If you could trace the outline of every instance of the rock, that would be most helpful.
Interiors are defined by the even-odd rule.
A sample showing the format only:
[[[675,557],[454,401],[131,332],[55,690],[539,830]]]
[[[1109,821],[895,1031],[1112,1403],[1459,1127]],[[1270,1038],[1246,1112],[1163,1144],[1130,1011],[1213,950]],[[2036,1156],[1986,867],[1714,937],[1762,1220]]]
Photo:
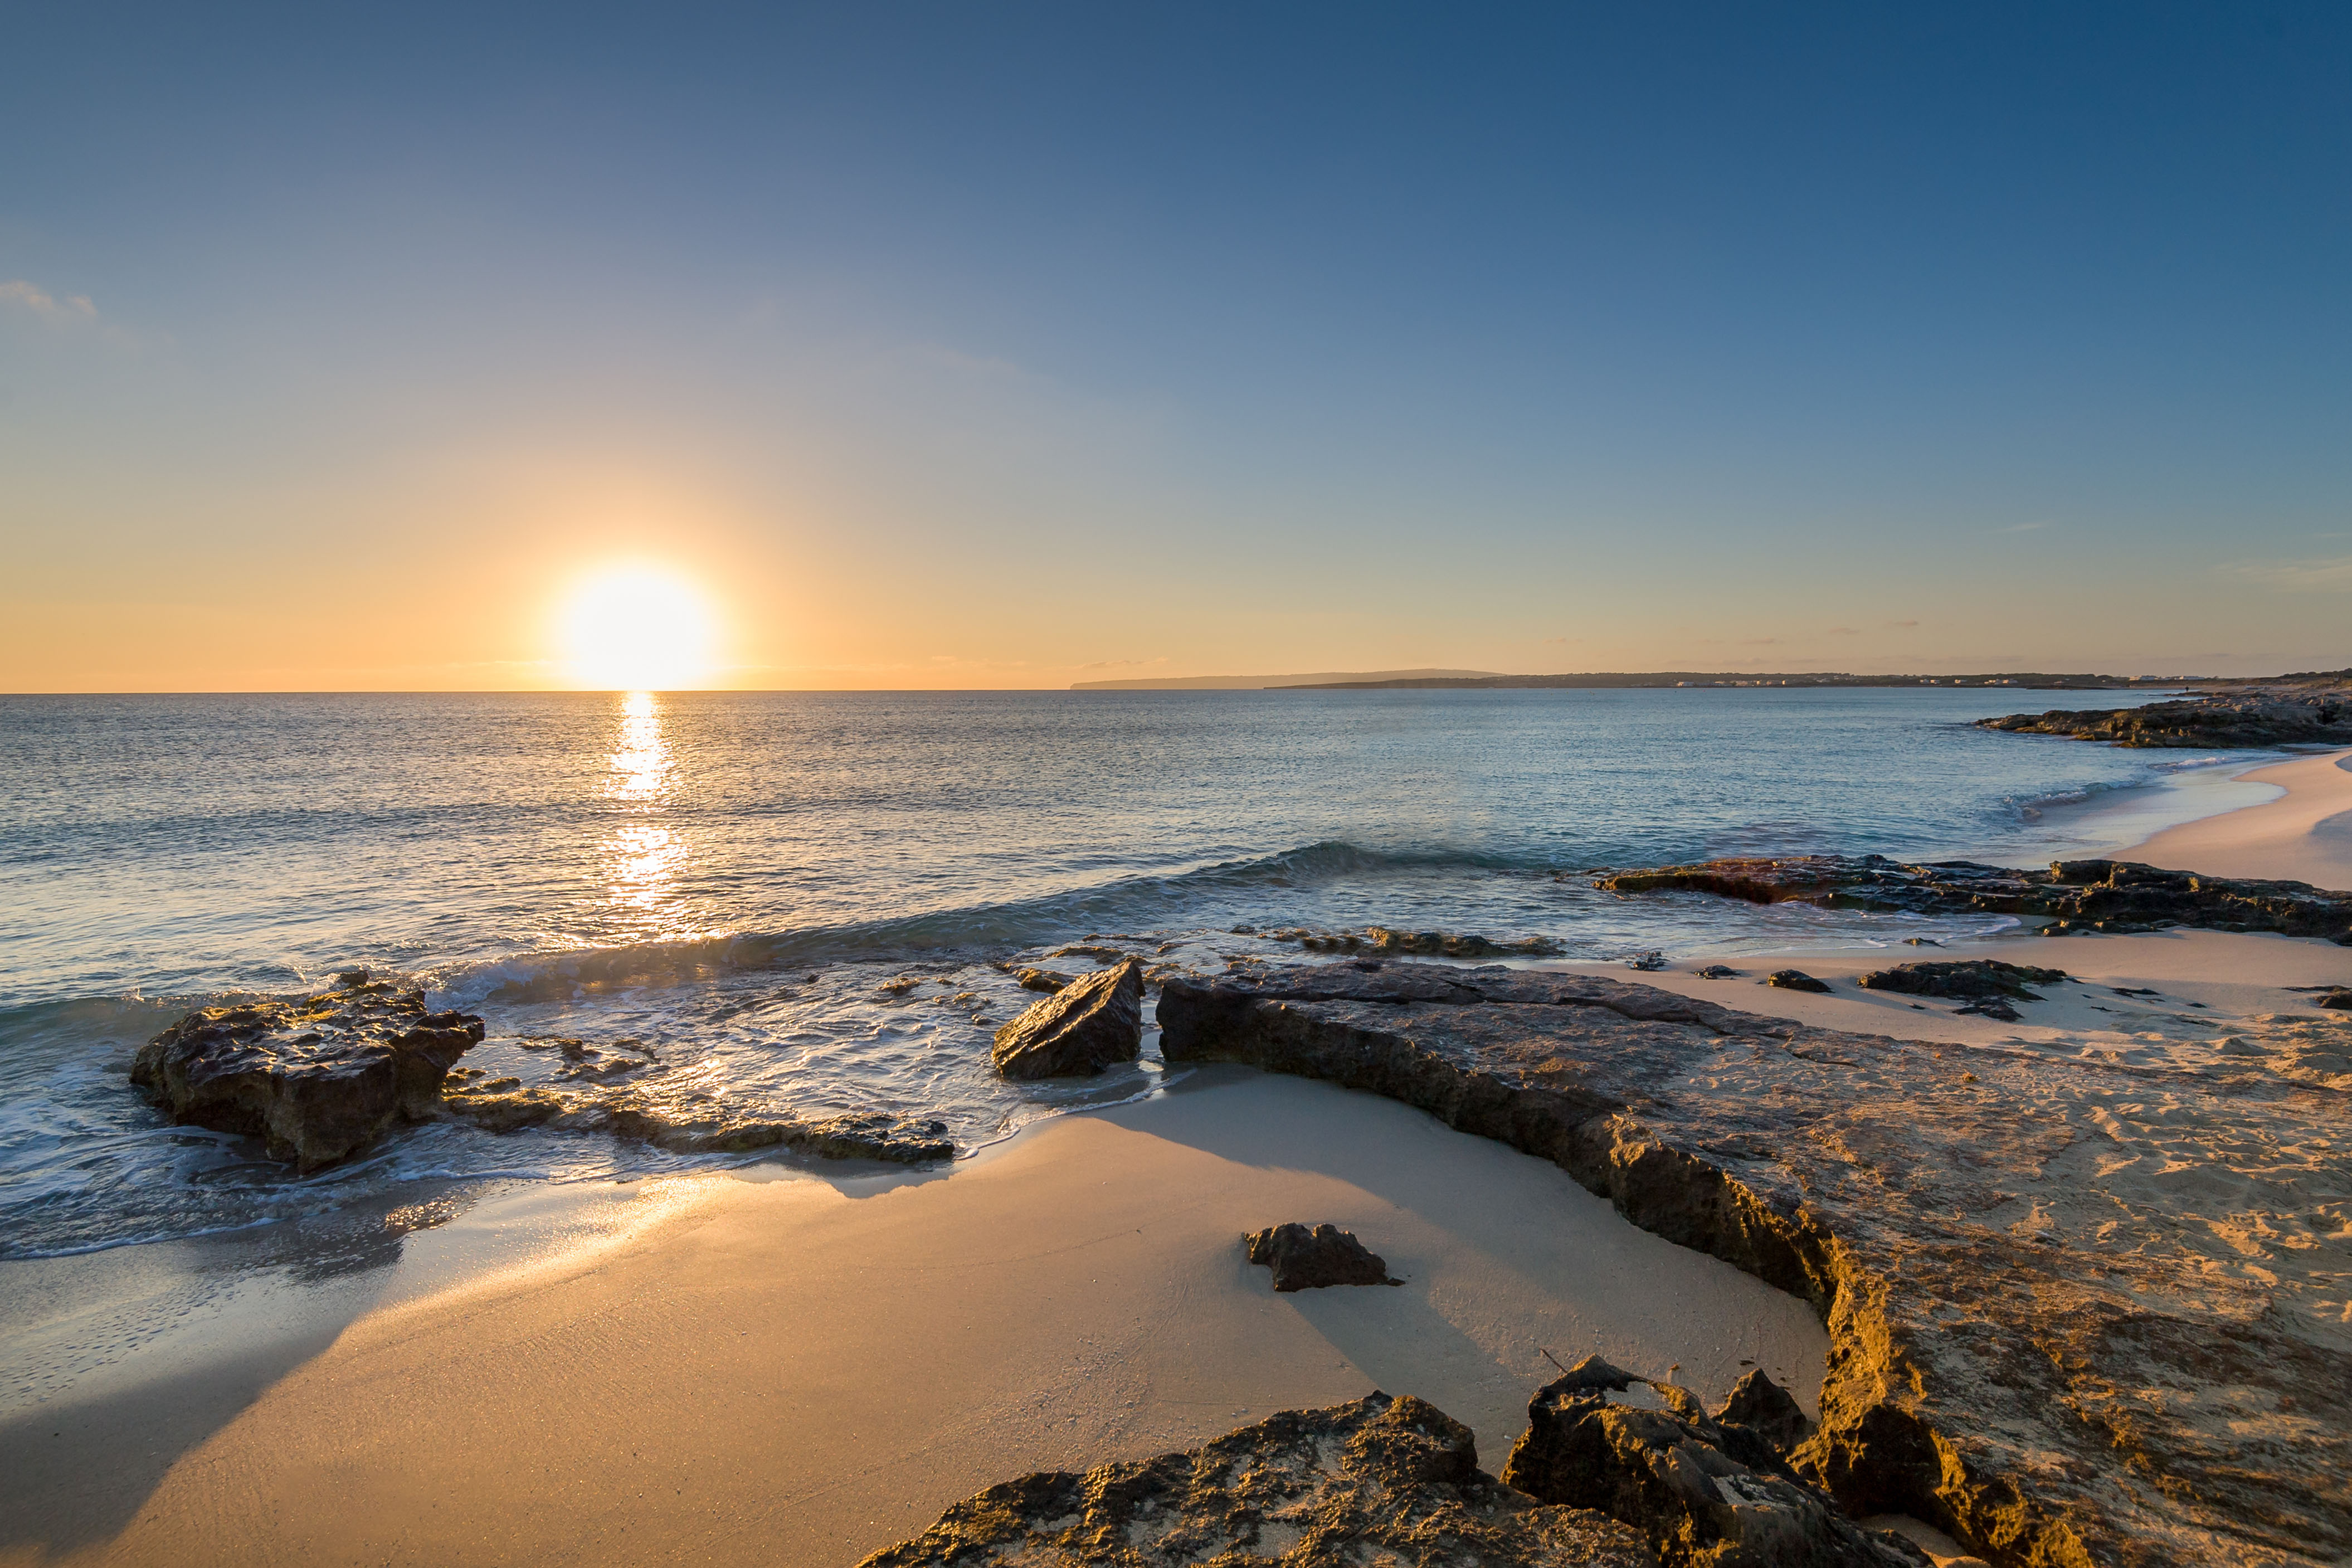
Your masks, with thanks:
[[[1016,983],[1023,989],[1049,994],[1057,993],[1073,983],[1073,976],[1034,967],[1023,967],[1013,973]]]
[[[1457,958],[1558,956],[1566,951],[1558,941],[1541,936],[1500,940],[1475,934],[1438,931],[1411,931],[1375,926],[1359,931],[1296,927],[1265,931],[1255,933],[1268,940],[1295,942],[1311,951]]]
[[[1930,915],[1985,912],[2051,919],[2053,933],[2078,929],[2136,931],[2173,925],[2325,938],[2352,946],[2352,893],[2326,891],[2301,882],[2223,879],[2104,859],[2053,862],[2048,871],[2026,871],[1962,861],[1906,865],[1876,856],[1810,856],[1728,859],[1614,873],[1596,879],[1595,888],[1624,893],[1693,889],[1763,904],[1797,900],[1822,907]]]
[[[1828,984],[1800,970],[1789,968],[1771,972],[1763,983],[1769,986],[1811,993],[1829,994],[1832,989]]]
[[[303,999],[200,1009],[184,1016],[140,1048],[130,1079],[175,1121],[264,1138],[268,1152],[307,1172],[341,1161],[369,1143],[396,1121],[423,1121],[436,1114],[446,1074],[485,1034],[480,1018],[454,1012],[429,1013],[421,991],[365,980]]]
[[[1981,1002],[2004,998],[2029,1001],[2043,1000],[2027,986],[2056,984],[2069,978],[2063,970],[2014,964],[1996,960],[1909,963],[1857,976],[1856,984],[1864,988],[1910,994]],[[2014,1010],[2003,1009],[2014,1019]]]
[[[1140,1054],[1143,976],[1140,962],[1129,957],[1111,967],[1080,978],[1054,995],[1031,1005],[995,1032],[992,1059],[1007,1079],[1028,1080],[1061,1076],[1098,1074],[1109,1064],[1133,1060]]]
[[[1310,1226],[1288,1222],[1245,1237],[1248,1262],[1270,1267],[1274,1290],[1281,1292],[1342,1285],[1402,1285],[1403,1281],[1388,1276],[1384,1260],[1368,1250],[1353,1234],[1324,1223]]]
[[[2260,748],[2305,743],[2342,744],[2352,741],[2352,689],[2339,688],[2297,692],[2272,689],[2220,694],[2118,710],[2054,710],[2037,714],[2016,714],[1977,721],[1979,727],[2005,731],[2050,733],[2136,748]]]
[[[1715,1418],[1719,1425],[1743,1426],[1763,1437],[1774,1449],[1784,1455],[1794,1451],[1811,1433],[1813,1426],[1793,1397],[1771,1380],[1760,1368],[1748,1373],[1736,1386]]]
[[[1529,1405],[1529,1428],[1517,1441],[1502,1471],[1502,1482],[1542,1501],[1603,1511],[1642,1532],[1667,1568],[1909,1568],[1929,1562],[1924,1553],[1891,1534],[1865,1531],[1843,1518],[1830,1500],[1777,1467],[1758,1470],[1726,1451],[1736,1442],[1684,1390],[1653,1383],[1674,1408],[1664,1412],[1611,1404],[1593,1378],[1573,1372],[1539,1390]]]
[[[1977,999],[1954,1010],[1955,1015],[1975,1015],[2006,1022],[2020,1022],[2023,1016],[2005,999],[1998,995]]]
[[[904,974],[881,984],[877,988],[880,994],[901,998],[922,984],[922,976]]]
[[[814,1121],[788,1116],[747,1115],[719,1104],[661,1101],[641,1092],[583,1093],[520,1087],[512,1078],[452,1088],[443,1098],[446,1110],[497,1134],[540,1127],[566,1131],[611,1133],[679,1153],[749,1152],[772,1148],[834,1159],[863,1158],[898,1163],[920,1163],[952,1158],[955,1150],[943,1121],[877,1113],[850,1114]]]
[[[1109,964],[1115,964],[1134,955],[1118,948],[1090,942],[1069,944],[1051,950],[1046,953],[1046,957],[1086,957]]]
[[[1942,1046],[1822,1029],[1601,975],[1395,963],[1370,972],[1345,963],[1169,982],[1157,1014],[1169,1062],[1229,1060],[1379,1092],[1556,1163],[1635,1223],[1812,1301],[1832,1338],[1819,1429],[1798,1448],[1792,1468],[1853,1514],[1909,1513],[2000,1564],[2210,1565],[2335,1563],[2352,1553],[2352,1358],[2338,1244],[2319,1241],[2347,1195],[2339,1163],[2322,1152],[2340,1139],[2346,1099],[2326,1076],[2248,1075],[2229,1058],[2196,1069],[1982,1048],[1968,1057],[1999,1071],[1956,1072]],[[2333,1022],[2310,1019],[2314,1052],[2338,1050]]]
[[[1698,978],[1716,979],[1740,977],[1746,972],[1717,963],[1705,966],[1694,972]]]
[[[1645,950],[1627,957],[1624,962],[1627,968],[1639,972],[1653,972],[1664,970],[1666,966],[1666,960],[1663,952],[1658,950]]]
[[[2339,990],[2316,998],[2313,1005],[2317,1007],[2327,1009],[2352,1009],[2352,990]]]
[[[1656,1559],[1636,1532],[1596,1511],[1540,1504],[1478,1470],[1473,1434],[1423,1401],[1379,1394],[1325,1410],[1283,1413],[1189,1452],[1103,1466],[1084,1474],[1047,1472],[1001,1484],[951,1507],[921,1536],[868,1556],[860,1568],[1140,1568],[1143,1564],[1293,1565],[1394,1564],[1398,1568],[1655,1568]]]

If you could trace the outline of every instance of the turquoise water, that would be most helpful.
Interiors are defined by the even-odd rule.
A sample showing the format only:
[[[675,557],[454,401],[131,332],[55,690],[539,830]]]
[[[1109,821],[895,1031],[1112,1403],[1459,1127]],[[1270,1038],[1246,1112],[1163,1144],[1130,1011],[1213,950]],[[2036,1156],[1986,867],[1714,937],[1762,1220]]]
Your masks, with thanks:
[[[522,1036],[645,1040],[660,1058],[640,1089],[770,1110],[890,1110],[941,1116],[968,1148],[1041,1113],[1148,1089],[1155,1062],[1083,1086],[1005,1086],[987,1068],[990,1033],[1032,997],[992,966],[1102,932],[1163,962],[1213,969],[1230,952],[1297,953],[1232,927],[1384,924],[1559,941],[1575,958],[1737,952],[1985,929],[1675,897],[1622,900],[1585,885],[1589,868],[1756,852],[1855,851],[2029,862],[2112,845],[2115,800],[2160,816],[2168,772],[2215,761],[1975,731],[1968,721],[2027,704],[2115,705],[2116,694],[1752,689],[1733,690],[135,697],[0,699],[0,1256],[24,1256],[273,1221],[419,1179],[495,1173],[572,1180],[677,1163],[598,1136],[434,1126],[403,1132],[355,1165],[293,1182],[242,1140],[164,1125],[123,1083],[135,1046],[192,1004],[300,988],[354,963],[416,977],[441,1005],[480,1010],[492,1038],[467,1061],[530,1079],[547,1069]]]

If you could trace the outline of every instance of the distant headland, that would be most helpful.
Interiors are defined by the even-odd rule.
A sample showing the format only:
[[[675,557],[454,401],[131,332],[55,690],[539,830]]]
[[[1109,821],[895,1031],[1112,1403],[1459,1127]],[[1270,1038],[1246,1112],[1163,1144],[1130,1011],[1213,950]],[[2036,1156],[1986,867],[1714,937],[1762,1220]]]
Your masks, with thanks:
[[[1461,689],[1465,689],[1766,687],[2010,687],[2038,689],[2112,689],[2247,684],[2202,676],[2122,676],[2084,673],[2004,672],[1957,675],[1661,671],[1642,673],[1602,672],[1549,675],[1510,675],[1469,670],[1414,669],[1235,677],[1204,677],[1073,682],[1073,690]]]

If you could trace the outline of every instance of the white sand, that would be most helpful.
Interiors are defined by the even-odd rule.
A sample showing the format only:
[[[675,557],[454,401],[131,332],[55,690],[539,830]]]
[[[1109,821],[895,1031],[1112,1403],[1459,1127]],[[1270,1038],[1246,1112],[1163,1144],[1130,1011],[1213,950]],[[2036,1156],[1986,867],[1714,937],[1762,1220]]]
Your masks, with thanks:
[[[2352,750],[2255,770],[2242,776],[2247,780],[2281,785],[2289,792],[2279,800],[2170,828],[2117,857],[2168,868],[2225,876],[2306,881],[2328,889],[2352,889]]]
[[[672,1211],[627,1241],[361,1318],[177,1455],[147,1496],[108,1495],[105,1454],[141,1438],[142,1409],[116,1405],[83,1422],[68,1394],[48,1416],[86,1465],[38,1468],[52,1500],[16,1495],[0,1562],[45,1562],[44,1535],[76,1563],[740,1561],[842,1563],[922,1528],[948,1503],[1010,1476],[1185,1447],[1276,1409],[1334,1403],[1378,1387],[1420,1394],[1474,1426],[1486,1463],[1498,1465],[1549,1363],[1596,1352],[1718,1397],[1755,1362],[1816,1400],[1827,1336],[1804,1305],[1718,1262],[1639,1232],[1552,1167],[1393,1103],[1315,1083],[1222,1068],[1141,1106],[1052,1121],[942,1177],[674,1181],[647,1200]],[[1240,1252],[1243,1230],[1290,1219],[1335,1221],[1360,1235],[1408,1284],[1276,1295]],[[424,1252],[479,1222],[473,1215],[410,1242]],[[151,1415],[179,1391],[166,1380],[147,1395]]]

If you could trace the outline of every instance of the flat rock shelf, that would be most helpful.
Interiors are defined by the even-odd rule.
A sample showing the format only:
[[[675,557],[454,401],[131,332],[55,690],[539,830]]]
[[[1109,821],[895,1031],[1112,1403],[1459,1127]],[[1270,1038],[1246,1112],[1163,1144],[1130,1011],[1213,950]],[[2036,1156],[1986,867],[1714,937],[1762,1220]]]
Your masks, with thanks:
[[[1636,1223],[1811,1300],[1832,1334],[1820,1425],[1793,1462],[1855,1516],[1906,1512],[1941,1529],[2003,1564],[2318,1564],[2352,1553],[2352,1189],[2339,1149],[2352,1095],[2253,1072],[2200,1071],[2042,1058],[2027,1047],[1934,1045],[1817,1029],[1598,976],[1361,960],[1303,969],[1242,969],[1215,981],[1169,980],[1157,1010],[1168,1061],[1237,1061],[1381,1093],[1557,1163]]]

